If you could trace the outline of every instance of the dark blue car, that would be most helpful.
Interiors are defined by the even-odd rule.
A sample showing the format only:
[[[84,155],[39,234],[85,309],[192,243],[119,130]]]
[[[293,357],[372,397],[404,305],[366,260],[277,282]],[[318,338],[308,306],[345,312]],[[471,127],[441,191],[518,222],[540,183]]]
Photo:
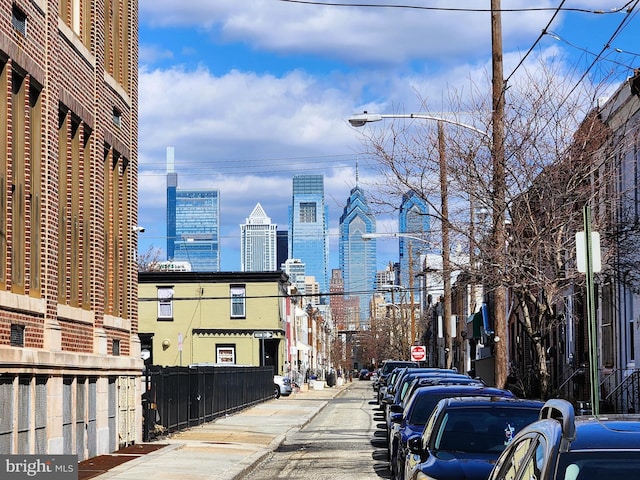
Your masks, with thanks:
[[[437,384],[430,386],[423,386],[416,389],[406,403],[401,413],[394,413],[390,416],[392,421],[389,439],[389,459],[392,478],[403,479],[404,475],[405,459],[408,453],[407,443],[409,438],[421,435],[429,416],[440,400],[451,397],[475,396],[514,397],[513,393],[509,391],[485,386],[478,382],[467,384],[456,384],[454,379],[441,378],[436,380]]]
[[[535,478],[539,480],[591,480],[629,479],[637,478],[640,471],[640,414],[603,414],[597,417],[589,416],[575,416],[574,409],[571,403],[560,399],[553,399],[546,402],[540,414],[540,419],[528,426],[519,433],[500,456],[489,477],[490,480],[504,480],[516,478]]]
[[[412,480],[428,479],[433,480],[487,480],[499,456],[512,441],[517,433],[537,419],[544,404],[539,401],[499,397],[446,398],[439,402],[429,418],[421,435],[416,435],[408,440],[409,453],[405,462],[405,478]]]

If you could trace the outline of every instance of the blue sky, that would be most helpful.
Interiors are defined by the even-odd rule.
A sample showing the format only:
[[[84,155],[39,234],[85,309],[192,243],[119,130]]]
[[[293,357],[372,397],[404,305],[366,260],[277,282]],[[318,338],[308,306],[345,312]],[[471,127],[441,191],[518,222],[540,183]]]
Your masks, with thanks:
[[[296,174],[324,173],[331,235],[331,268],[336,268],[338,219],[355,181],[356,161],[359,166],[359,184],[373,196],[377,180],[363,155],[362,135],[346,121],[352,114],[364,111],[380,113],[408,113],[422,111],[425,103],[432,112],[449,110],[446,99],[451,89],[465,93],[470,82],[491,89],[486,83],[491,66],[490,0],[333,1],[370,6],[338,6],[278,0],[139,0],[140,41],[139,114],[139,224],[146,228],[139,238],[139,252],[160,248],[164,260],[166,244],[166,147],[174,146],[179,188],[219,188],[221,199],[221,270],[240,270],[240,226],[259,201],[278,228],[287,229],[287,208],[291,201],[291,177]],[[640,66],[640,23],[638,2],[599,0],[502,0],[504,70],[507,78],[535,42],[535,48],[525,61],[535,69],[536,58],[554,56],[562,61],[567,75],[579,76],[590,67],[586,82],[605,82],[614,89]],[[392,240],[378,240],[380,264],[397,259],[397,242]],[[393,213],[380,211],[377,231],[398,231]],[[612,13],[591,13],[578,10],[599,10]],[[604,54],[591,66],[605,46]],[[386,128],[382,122],[373,128]]]

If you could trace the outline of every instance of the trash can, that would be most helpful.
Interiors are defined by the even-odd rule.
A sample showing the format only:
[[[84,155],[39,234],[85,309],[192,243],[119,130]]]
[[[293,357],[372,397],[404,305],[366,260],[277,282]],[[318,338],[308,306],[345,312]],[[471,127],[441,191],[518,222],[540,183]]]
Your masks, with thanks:
[[[329,387],[334,387],[336,384],[336,377],[335,373],[331,372],[327,375],[327,377],[326,382]]]

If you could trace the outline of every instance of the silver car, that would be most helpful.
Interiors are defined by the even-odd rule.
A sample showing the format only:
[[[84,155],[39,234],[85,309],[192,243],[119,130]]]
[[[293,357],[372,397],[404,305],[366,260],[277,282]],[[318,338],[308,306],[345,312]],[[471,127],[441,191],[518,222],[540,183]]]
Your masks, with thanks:
[[[291,381],[290,378],[279,375],[274,375],[274,398],[278,398],[281,396],[287,396],[291,395],[292,391]]]

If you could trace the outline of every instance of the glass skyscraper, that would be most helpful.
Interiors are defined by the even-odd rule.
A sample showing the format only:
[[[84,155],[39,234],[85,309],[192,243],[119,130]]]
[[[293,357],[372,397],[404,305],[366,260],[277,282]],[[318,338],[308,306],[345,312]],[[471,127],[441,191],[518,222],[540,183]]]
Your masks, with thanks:
[[[400,236],[399,240],[400,283],[407,289],[411,285],[410,275],[414,276],[421,272],[421,255],[425,255],[430,252],[430,248],[426,242],[429,237],[430,226],[429,215],[429,209],[426,201],[422,198],[414,191],[409,191],[403,195],[399,216],[399,229],[400,233],[412,235],[426,240],[422,241]],[[417,293],[419,289],[415,288],[417,279],[413,278],[414,291]],[[411,266],[410,264],[409,256],[411,256]]]
[[[376,271],[376,242],[362,239],[362,234],[375,232],[375,218],[368,204],[363,190],[357,185],[351,191],[346,205],[340,218],[339,229],[340,234],[339,243],[339,265],[343,275],[345,297],[359,299],[360,325],[364,326],[369,318],[369,301],[375,289]]]
[[[328,294],[329,282],[328,266],[329,260],[328,227],[328,209],[324,201],[324,180],[323,175],[297,175],[293,177],[292,204],[289,208],[289,259],[299,259],[306,265],[306,275],[314,276],[319,285],[321,294]]]
[[[277,271],[276,254],[276,235],[277,225],[272,223],[260,203],[258,203],[253,210],[247,219],[245,224],[240,225],[241,231],[241,263],[242,271],[247,272]]]
[[[219,245],[219,221],[220,217],[219,198],[219,191],[215,189],[195,189],[189,190],[177,188],[178,179],[174,169],[174,147],[167,147],[167,261],[188,262],[191,266],[191,271],[216,272],[220,270]]]
[[[200,189],[188,190],[176,189],[176,235],[174,243],[174,261],[186,261],[190,263],[193,271],[208,272],[216,272],[220,270],[219,247],[219,191],[215,189]]]

